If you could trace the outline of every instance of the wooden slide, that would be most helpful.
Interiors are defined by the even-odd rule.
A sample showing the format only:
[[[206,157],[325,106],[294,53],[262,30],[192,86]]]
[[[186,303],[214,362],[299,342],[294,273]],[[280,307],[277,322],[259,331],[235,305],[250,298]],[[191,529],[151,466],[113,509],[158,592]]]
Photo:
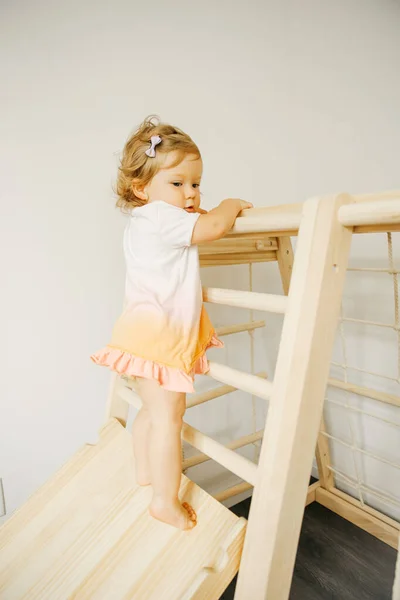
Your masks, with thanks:
[[[180,531],[149,516],[148,509],[152,487],[140,487],[135,482],[134,463],[131,434],[115,419],[110,419],[100,431],[100,439],[96,445],[85,445],[17,511],[0,530],[0,600],[132,599],[177,600],[218,599],[238,570],[247,520],[237,516],[182,474],[180,498],[192,504],[198,514],[198,525],[191,531]]]

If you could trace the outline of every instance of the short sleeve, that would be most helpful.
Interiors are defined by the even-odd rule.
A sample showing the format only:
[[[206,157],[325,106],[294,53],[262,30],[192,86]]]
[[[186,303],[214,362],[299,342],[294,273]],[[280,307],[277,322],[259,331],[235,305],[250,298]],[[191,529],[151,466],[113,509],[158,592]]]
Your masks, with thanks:
[[[201,213],[190,213],[180,208],[165,202],[158,202],[158,218],[160,238],[169,246],[177,248],[190,246],[194,227]]]

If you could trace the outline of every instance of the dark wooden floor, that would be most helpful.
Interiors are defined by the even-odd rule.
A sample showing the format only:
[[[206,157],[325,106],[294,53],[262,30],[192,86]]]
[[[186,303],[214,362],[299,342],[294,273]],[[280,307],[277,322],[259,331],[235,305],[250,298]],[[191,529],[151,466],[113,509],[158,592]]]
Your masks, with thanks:
[[[395,569],[396,551],[382,542],[348,522],[315,502],[306,507],[290,595],[290,600],[390,600],[392,596],[392,588]],[[230,508],[234,513],[247,518],[251,500],[248,499]],[[222,596],[221,600],[233,600],[236,583],[236,576]]]

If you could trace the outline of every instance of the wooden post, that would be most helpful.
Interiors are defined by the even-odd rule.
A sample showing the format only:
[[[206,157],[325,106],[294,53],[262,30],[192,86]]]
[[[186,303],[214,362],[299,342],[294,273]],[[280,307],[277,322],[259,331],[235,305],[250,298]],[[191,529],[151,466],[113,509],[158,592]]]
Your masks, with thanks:
[[[277,257],[282,283],[284,293],[288,295],[289,291],[294,259],[292,246],[290,237],[281,237],[276,239],[278,244],[277,253]],[[330,455],[329,442],[326,437],[319,433],[316,449],[316,458],[318,469],[320,482],[322,487],[329,490],[334,486],[334,479],[332,471],[328,470],[328,465],[332,465]],[[325,431],[325,423],[322,417],[321,424],[321,431]]]
[[[327,490],[331,490],[334,486],[334,479],[333,472],[327,467],[333,463],[332,462],[330,456],[329,441],[326,436],[324,436],[322,432],[326,431],[326,428],[324,418],[322,417],[316,448],[316,456],[319,478],[322,487]]]
[[[351,201],[347,195],[335,197],[309,199],[304,206],[286,315],[284,322],[269,411],[249,517],[247,532],[234,600],[287,600],[289,593],[308,486],[310,470],[318,436],[333,344],[346,272],[352,233],[338,222],[337,213],[340,206]]]

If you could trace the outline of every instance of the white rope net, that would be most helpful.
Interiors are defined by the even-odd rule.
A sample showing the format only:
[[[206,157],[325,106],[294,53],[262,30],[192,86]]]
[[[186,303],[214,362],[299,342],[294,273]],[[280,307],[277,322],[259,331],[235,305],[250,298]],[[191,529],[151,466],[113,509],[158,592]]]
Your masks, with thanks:
[[[332,363],[331,377],[341,382],[353,384],[352,392],[335,385],[328,387],[324,410],[326,430],[320,433],[329,439],[331,462],[328,468],[334,475],[336,487],[356,497],[361,503],[377,509],[395,519],[400,520],[400,333],[398,271],[395,264],[394,238],[399,236],[389,233],[353,236],[353,245],[366,246],[359,256],[374,256],[377,266],[365,266],[364,259],[359,259],[363,266],[349,266]],[[385,399],[390,393],[390,405]]]

